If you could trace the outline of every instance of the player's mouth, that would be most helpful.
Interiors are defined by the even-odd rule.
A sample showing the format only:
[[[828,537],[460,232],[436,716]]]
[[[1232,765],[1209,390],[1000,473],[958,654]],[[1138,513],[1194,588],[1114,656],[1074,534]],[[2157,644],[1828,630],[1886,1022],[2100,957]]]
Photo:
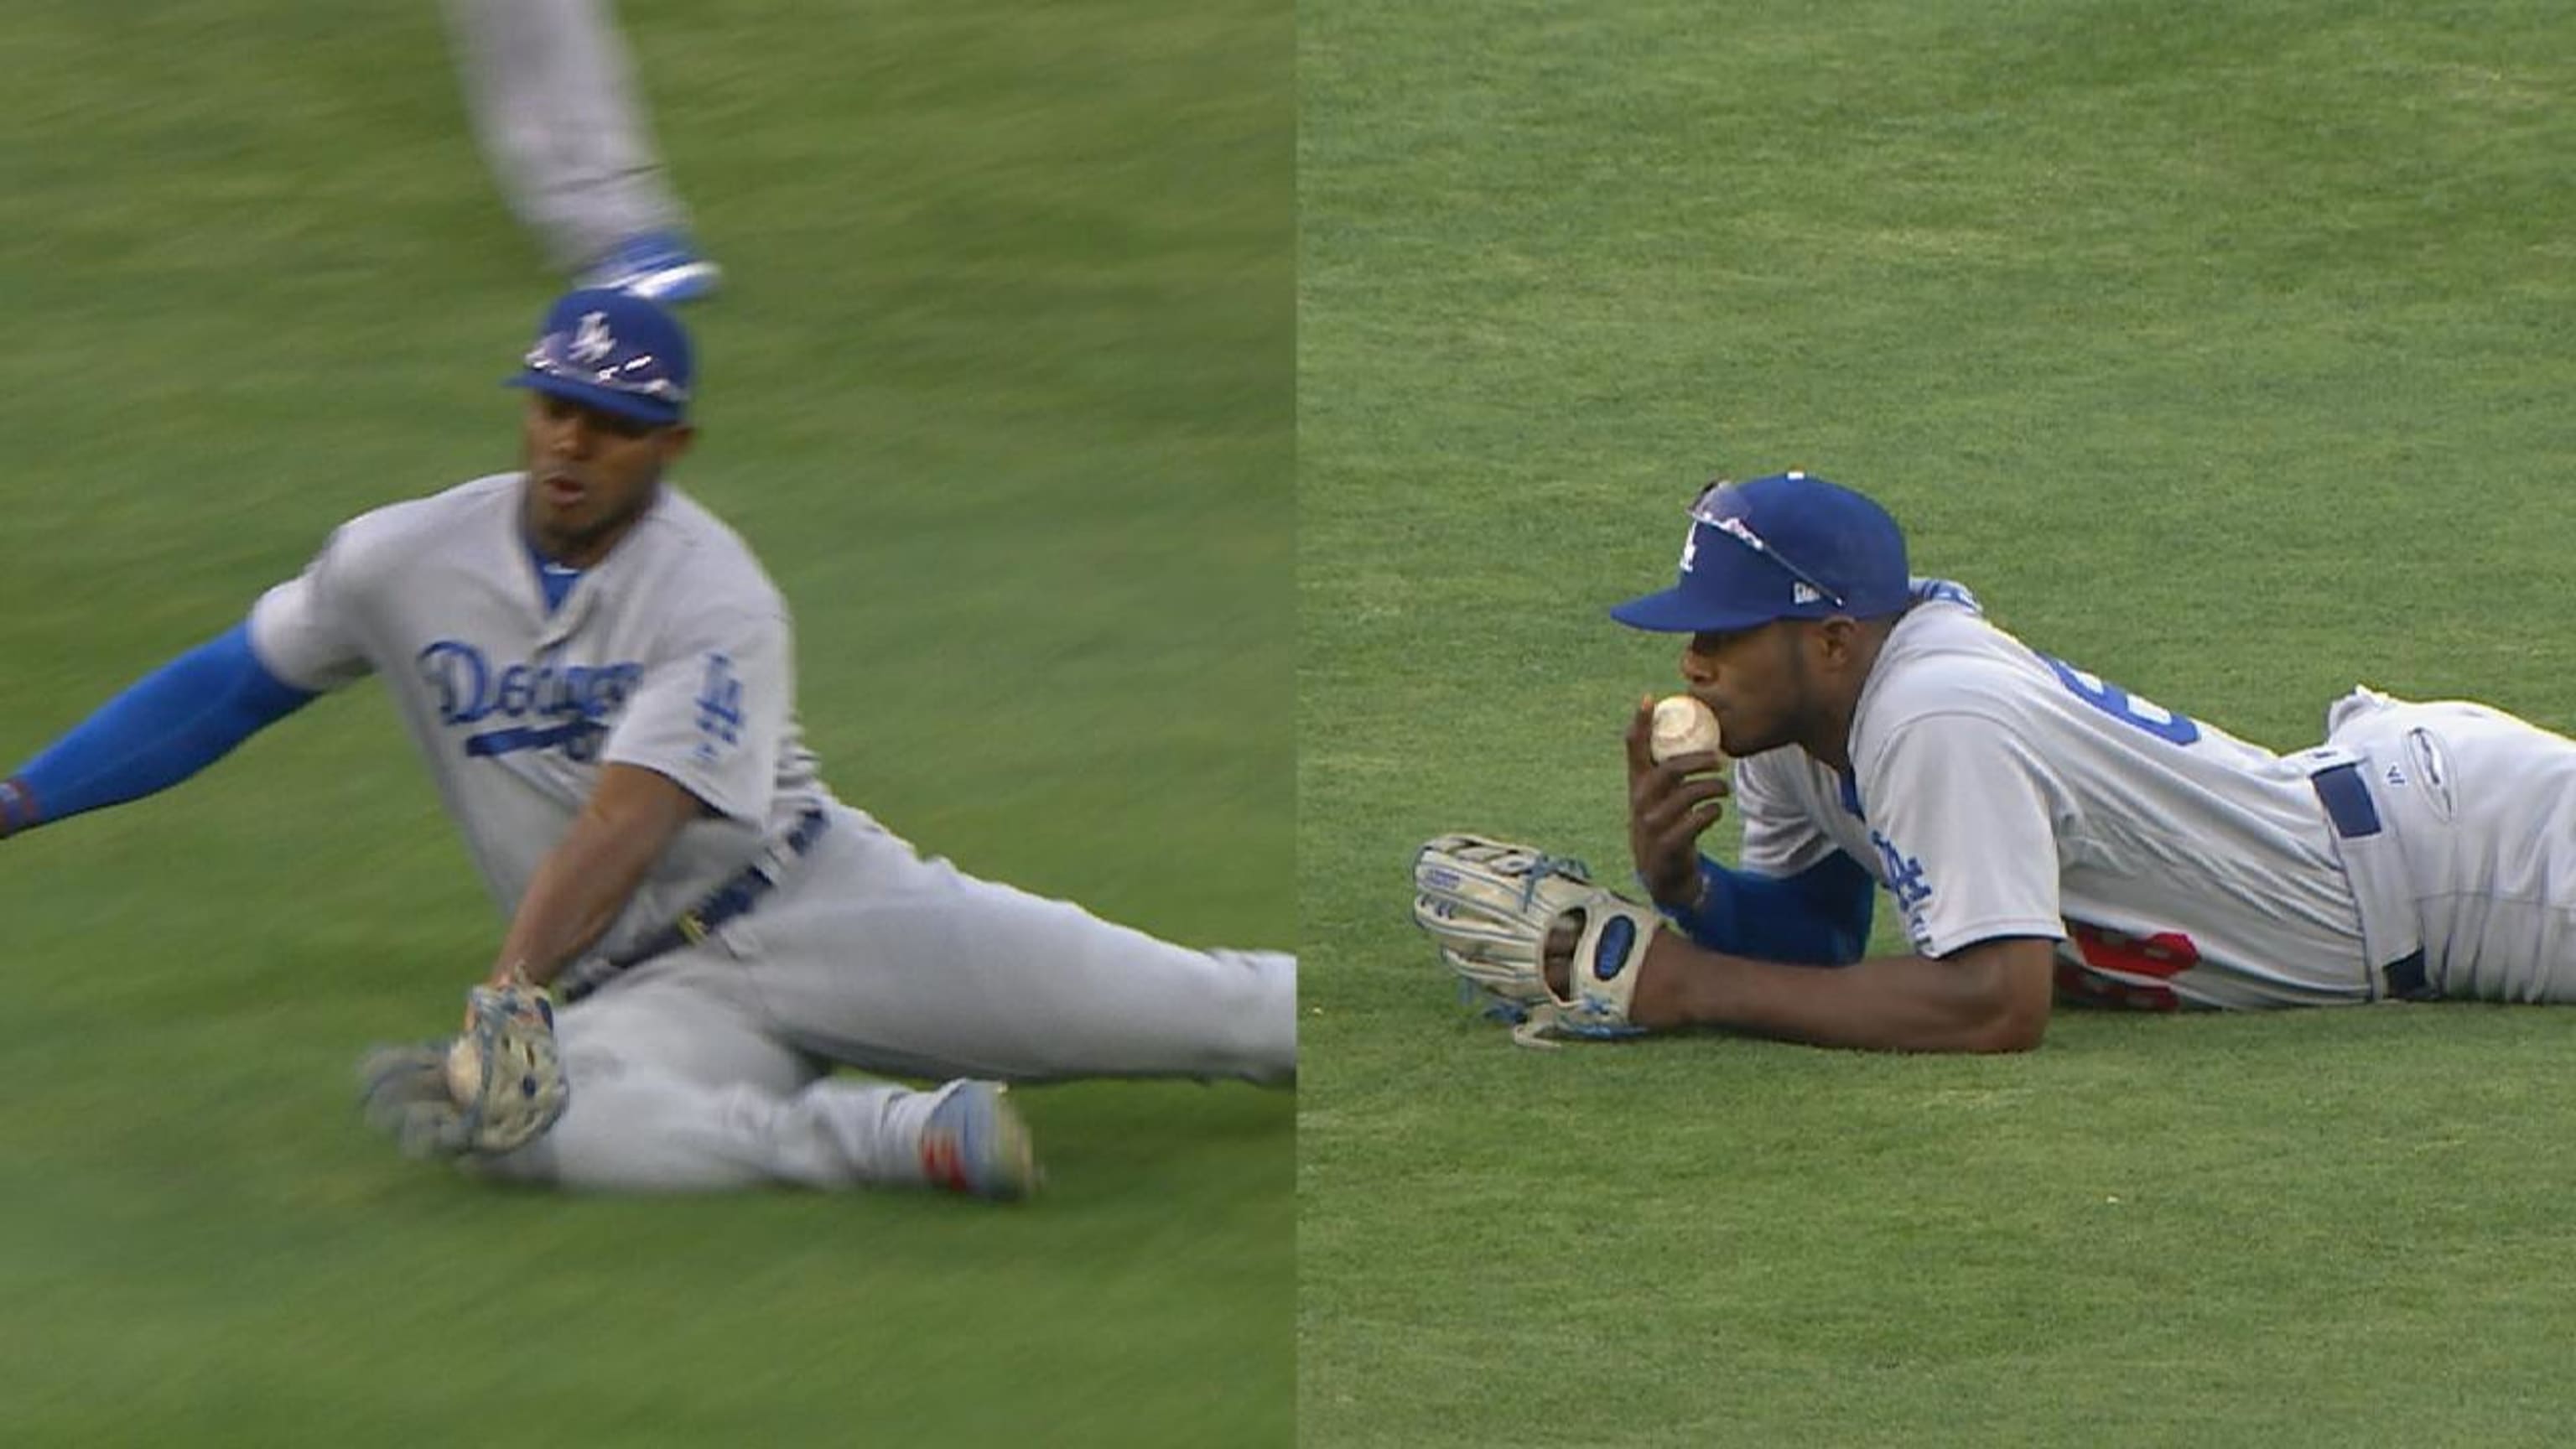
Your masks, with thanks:
[[[549,505],[559,510],[566,510],[577,507],[588,497],[588,490],[580,481],[560,474],[546,476],[540,484],[542,496]]]

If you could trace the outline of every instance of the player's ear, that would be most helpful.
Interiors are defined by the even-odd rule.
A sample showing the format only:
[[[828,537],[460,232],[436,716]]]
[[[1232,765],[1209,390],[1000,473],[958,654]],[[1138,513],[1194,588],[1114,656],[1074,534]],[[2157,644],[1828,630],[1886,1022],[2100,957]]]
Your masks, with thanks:
[[[1864,625],[1849,616],[1836,615],[1819,621],[1810,632],[1810,647],[1815,653],[1815,663],[1833,672],[1847,671],[1857,663],[1862,648]]]
[[[1820,620],[1810,632],[1811,645],[1817,652],[1822,662],[1838,662],[1849,655],[1857,622],[1846,616],[1837,615]]]
[[[662,460],[666,463],[675,461],[684,455],[693,444],[696,433],[694,425],[684,422],[670,425],[660,431]]]

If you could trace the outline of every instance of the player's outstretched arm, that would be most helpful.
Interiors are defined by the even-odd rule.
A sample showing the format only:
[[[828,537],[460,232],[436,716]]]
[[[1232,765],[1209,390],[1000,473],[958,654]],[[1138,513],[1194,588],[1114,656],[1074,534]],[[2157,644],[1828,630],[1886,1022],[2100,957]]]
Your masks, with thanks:
[[[495,983],[515,976],[542,986],[609,928],[680,829],[703,810],[698,798],[663,774],[637,765],[606,764],[581,813],[539,867],[517,909],[491,974]]]
[[[1825,1046],[1924,1052],[2004,1052],[2028,1050],[2041,1042],[2051,1007],[2054,942],[2040,937],[2007,937],[1984,940],[1937,959],[1918,956],[1874,957],[1833,972],[1712,953],[1669,934],[1658,936],[1640,966],[1629,1020],[1648,1030],[1714,1027]]]
[[[224,756],[253,734],[319,696],[279,680],[252,651],[246,626],[238,626],[145,676],[0,784],[0,836],[143,797],[184,781]]]

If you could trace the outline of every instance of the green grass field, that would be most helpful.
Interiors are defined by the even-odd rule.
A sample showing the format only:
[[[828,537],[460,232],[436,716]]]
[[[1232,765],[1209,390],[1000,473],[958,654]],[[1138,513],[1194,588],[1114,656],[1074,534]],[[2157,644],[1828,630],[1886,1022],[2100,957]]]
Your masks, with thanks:
[[[1805,466],[1882,496],[1909,526],[1918,568],[1968,580],[2003,624],[2144,694],[2284,750],[2315,742],[2326,702],[2358,679],[2414,696],[2471,695],[2576,730],[2576,639],[2567,627],[2576,285],[2576,14],[2548,4],[1791,3],[1432,6],[1324,0],[1300,7],[1300,839],[1307,1008],[1301,1146],[1300,1435],[1311,1446],[2558,1444],[2568,1439],[2576,1288],[2564,1186],[2576,1173],[2576,1013],[2452,1006],[2222,1018],[2062,1017],[2041,1052],[2000,1060],[1867,1057],[1708,1037],[1538,1055],[1466,1016],[1405,912],[1409,848],[1444,827],[1531,837],[1626,875],[1619,732],[1638,693],[1673,681],[1673,647],[1610,625],[1604,605],[1668,580],[1688,495],[1704,476]]]
[[[1238,1089],[1110,1084],[1028,1094],[1055,1193],[1023,1211],[901,1195],[607,1201],[488,1191],[400,1161],[355,1120],[347,1069],[364,1043],[440,1030],[487,961],[499,927],[376,688],[317,704],[178,792],[8,843],[0,893],[13,1002],[0,1043],[0,1443],[11,1445],[1282,1445],[1293,1417],[1293,1098]],[[702,352],[702,440],[681,481],[751,538],[799,613],[803,719],[837,789],[931,851],[1185,941],[1281,944],[1295,931],[1292,872],[1293,40],[1287,7],[1269,2],[895,5],[641,0],[622,6],[673,167],[730,290],[690,315]],[[10,464],[0,483],[0,754],[9,769],[141,672],[230,624],[355,511],[515,464],[516,398],[497,389],[556,285],[488,182],[466,128],[436,3],[285,0],[145,6],[30,0],[0,38],[16,131],[0,158]]]

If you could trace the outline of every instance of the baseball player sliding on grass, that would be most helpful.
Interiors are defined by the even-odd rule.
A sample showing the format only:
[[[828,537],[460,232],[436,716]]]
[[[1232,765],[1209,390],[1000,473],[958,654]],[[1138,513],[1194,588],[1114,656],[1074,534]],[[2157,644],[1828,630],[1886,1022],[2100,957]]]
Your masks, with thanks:
[[[929,861],[826,789],[795,721],[789,611],[742,539],[663,479],[690,446],[691,349],[679,324],[651,301],[589,289],[556,302],[512,384],[526,390],[522,469],[373,511],[341,527],[301,576],[267,591],[242,624],[143,680],[0,785],[0,833],[10,834],[169,787],[325,691],[380,674],[509,926],[458,1043],[379,1050],[365,1065],[368,1116],[416,1154],[453,1155],[494,1176],[602,1189],[713,1189],[780,1180],[823,1187],[925,1185],[1003,1199],[1025,1194],[1037,1177],[1028,1137],[1000,1082],[1102,1075],[1294,1080],[1294,960],[1289,954],[1190,950]],[[831,1064],[952,1081],[928,1092],[827,1072]]]
[[[2146,1008],[2265,1008],[2414,998],[2576,1003],[2576,743],[2479,704],[2402,702],[2361,688],[2331,706],[2325,745],[2281,757],[2040,653],[1988,623],[1963,589],[1911,580],[1899,525],[1865,496],[1794,473],[1708,487],[1694,503],[1676,584],[1611,610],[1628,626],[1690,636],[1679,663],[1690,694],[1712,711],[1733,766],[1706,749],[1654,759],[1648,708],[1628,730],[1631,853],[1656,912],[1594,887],[1578,864],[1471,835],[1434,839],[1415,858],[1416,920],[1525,1043],[1708,1026],[1822,1045],[1921,1051],[2016,1051],[2038,1045],[2056,998]],[[1877,889],[1900,910],[1914,953],[1863,959]],[[1735,866],[1701,857],[1695,844],[1732,794],[1744,824]]]

